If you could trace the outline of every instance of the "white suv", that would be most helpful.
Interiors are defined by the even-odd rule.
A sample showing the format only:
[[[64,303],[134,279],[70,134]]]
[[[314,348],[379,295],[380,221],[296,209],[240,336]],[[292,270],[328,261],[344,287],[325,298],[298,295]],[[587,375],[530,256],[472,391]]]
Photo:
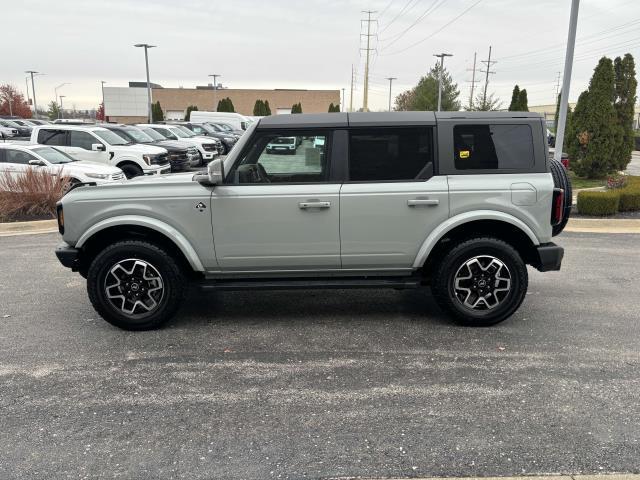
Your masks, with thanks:
[[[30,169],[42,170],[53,176],[69,179],[71,183],[95,183],[96,185],[115,181],[121,181],[125,179],[124,173],[118,168],[91,162],[78,161],[63,152],[52,147],[39,145],[23,145],[6,143],[0,145],[0,174],[8,172],[14,177],[25,174]]]
[[[102,163],[120,168],[128,178],[144,175],[151,175],[169,173],[170,169],[168,153],[166,149],[153,146],[134,144],[124,139],[112,131],[96,125],[52,125],[34,127],[30,142],[39,144],[53,146],[76,159]]]
[[[175,125],[159,124],[139,124],[136,126],[143,128],[151,128],[165,137],[170,140],[177,140],[189,146],[196,146],[201,157],[201,163],[205,164],[218,157],[219,154],[217,146],[214,140],[203,137],[191,137],[191,138]]]

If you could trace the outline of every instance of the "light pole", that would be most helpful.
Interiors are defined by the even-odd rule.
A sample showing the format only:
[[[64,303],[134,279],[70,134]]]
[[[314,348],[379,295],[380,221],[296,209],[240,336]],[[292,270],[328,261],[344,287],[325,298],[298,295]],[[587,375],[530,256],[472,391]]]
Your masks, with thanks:
[[[440,58],[440,64],[438,84],[438,102],[437,111],[441,111],[442,88],[442,81],[443,71],[444,57],[451,57],[454,55],[445,53],[441,53],[439,54],[434,54],[434,56]]]
[[[566,52],[562,87],[555,147],[555,152],[560,152],[554,156],[557,160],[561,160],[566,122],[570,84],[571,79],[575,44],[579,6],[579,0],[572,0],[570,18],[568,37]]]
[[[106,122],[106,110],[104,92],[104,84],[108,82],[105,82],[107,81],[101,80],[102,101],[103,113],[103,121]]]
[[[340,111],[344,112],[345,110],[346,112],[345,104],[346,100],[345,93],[345,88],[342,88],[342,98],[340,107]]]
[[[64,118],[63,107],[63,100],[61,100],[67,96],[63,95],[60,95],[59,98],[59,106],[60,108],[58,117],[60,118]]]
[[[135,44],[134,47],[143,48],[145,53],[146,77],[147,81],[148,117],[148,122],[151,123],[153,122],[152,116],[152,112],[151,103],[152,102],[149,72],[148,53],[148,49],[156,47],[157,46],[146,44]]]
[[[389,94],[388,107],[388,111],[391,111],[391,107],[392,91],[392,84],[393,80],[398,79],[395,77],[388,77],[385,79],[389,80]]]
[[[63,83],[54,88],[55,96],[56,100],[56,104],[58,101],[58,97],[57,90],[66,85],[68,85],[70,84],[66,82],[64,83]]]
[[[33,104],[34,108],[34,118],[37,118],[38,114],[37,113],[37,106],[35,90],[34,78],[34,74],[38,74],[39,72],[31,70],[27,71],[25,71],[25,73],[30,74],[32,87]]]
[[[219,74],[209,74],[208,76],[213,78],[213,91],[214,89],[213,96],[213,111],[217,111],[216,97],[217,89],[217,77],[221,77],[221,75]]]

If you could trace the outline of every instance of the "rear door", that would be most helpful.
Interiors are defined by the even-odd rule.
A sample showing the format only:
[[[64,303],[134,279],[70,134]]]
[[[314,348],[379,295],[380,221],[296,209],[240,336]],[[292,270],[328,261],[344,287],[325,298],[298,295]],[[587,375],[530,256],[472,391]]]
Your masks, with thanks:
[[[387,269],[391,270],[411,268],[421,246],[431,231],[448,218],[449,214],[448,184],[445,176],[436,175],[434,144],[435,127],[427,125],[388,128],[368,127],[350,129],[348,180],[341,189],[340,198],[341,213],[340,224],[342,265],[344,269]]]
[[[288,131],[272,130],[256,133],[226,177],[224,184],[215,186],[212,195],[212,221],[216,255],[219,266],[227,271],[286,271],[335,270],[340,268],[339,216],[340,212],[340,182],[330,180],[331,131]],[[267,151],[267,146],[284,137],[296,137],[299,145],[292,151]],[[322,136],[327,140],[322,148],[314,148],[313,139],[316,134]]]

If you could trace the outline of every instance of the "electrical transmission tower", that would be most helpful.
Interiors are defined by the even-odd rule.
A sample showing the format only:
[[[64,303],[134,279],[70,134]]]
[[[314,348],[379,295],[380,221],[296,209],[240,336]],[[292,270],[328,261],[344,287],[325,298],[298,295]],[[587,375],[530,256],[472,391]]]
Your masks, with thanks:
[[[492,61],[491,58],[492,48],[490,45],[489,50],[488,60],[484,60],[480,61],[486,65],[486,70],[480,70],[481,73],[485,73],[485,82],[483,96],[483,106],[486,106],[487,96],[487,91],[489,80],[489,74],[495,74],[496,72],[491,70],[492,65],[496,64],[498,61]]]
[[[366,48],[362,49],[365,51],[366,58],[365,63],[364,85],[363,104],[363,111],[368,111],[368,100],[369,78],[369,72],[370,54],[372,50],[374,50],[371,46],[371,37],[376,35],[371,33],[371,23],[377,21],[371,18],[372,13],[373,14],[377,12],[368,10],[361,12],[366,14],[367,18],[361,20],[361,25],[366,22],[367,26],[367,33],[360,35],[366,37]]]

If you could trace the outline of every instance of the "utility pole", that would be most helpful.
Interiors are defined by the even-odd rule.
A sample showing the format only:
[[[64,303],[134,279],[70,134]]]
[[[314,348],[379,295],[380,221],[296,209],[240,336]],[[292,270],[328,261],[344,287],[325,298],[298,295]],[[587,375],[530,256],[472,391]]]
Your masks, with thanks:
[[[345,89],[343,86],[342,91],[342,98],[340,107],[340,111],[342,112],[346,111],[345,105],[346,103]]]
[[[397,77],[388,77],[385,79],[389,80],[389,94],[388,107],[388,111],[391,111],[391,107],[392,91],[392,84],[393,80],[397,79]]]
[[[556,86],[555,93],[554,102],[555,104],[558,100],[557,99],[559,92],[561,75],[561,71],[557,73]]]
[[[36,96],[35,92],[34,75],[38,73],[37,71],[30,70],[25,72],[26,73],[30,74],[31,78],[32,90],[33,101],[34,111],[34,118],[38,118],[37,109]]]
[[[559,160],[562,156],[563,144],[566,122],[567,112],[574,53],[577,25],[579,6],[579,0],[572,0],[568,36],[565,60],[559,115],[556,137],[555,151],[560,153],[555,158]]]
[[[29,105],[31,102],[31,100],[29,92],[29,87],[28,82],[29,76],[26,76],[25,79],[26,88],[27,98]]]
[[[103,122],[106,122],[106,109],[104,91],[104,84],[108,82],[101,80],[101,87],[102,97],[103,117]]]
[[[217,111],[216,97],[217,89],[217,77],[221,77],[221,75],[219,74],[209,74],[208,76],[213,78],[213,91],[214,89],[213,96],[213,112]]]
[[[148,117],[148,122],[151,123],[153,122],[152,115],[152,97],[151,92],[149,71],[148,54],[148,49],[156,47],[154,45],[144,44],[135,44],[134,47],[140,47],[144,48],[145,57],[146,75],[147,83]]]
[[[486,64],[486,70],[479,70],[483,73],[485,73],[485,82],[483,96],[483,106],[485,106],[487,97],[487,91],[489,79],[489,74],[495,74],[496,72],[491,70],[491,66],[498,61],[491,61],[492,48],[490,45],[489,50],[489,55],[487,59],[480,62]]]
[[[350,102],[349,111],[352,112],[353,110],[353,101],[354,81],[354,67],[352,63],[351,79],[350,94]]]
[[[371,20],[371,15],[377,11],[373,11],[368,10],[361,12],[367,14],[368,18],[360,22],[367,22],[366,47],[366,53],[365,70],[364,83],[363,106],[363,111],[368,111],[368,99],[369,77],[369,72],[370,52],[372,49],[370,48],[371,28],[371,22],[376,20]]]
[[[64,95],[60,95],[59,98],[59,106],[60,106],[58,118],[64,118],[63,107],[63,100],[61,100],[67,96]]]
[[[477,52],[474,52],[474,54],[473,69],[471,70],[467,69],[467,71],[472,71],[472,77],[470,90],[469,105],[469,111],[473,111],[474,91],[476,82],[477,84],[476,77],[476,66]]]
[[[444,58],[453,56],[452,54],[444,53],[434,54],[435,57],[440,58],[440,65],[438,83],[438,102],[437,111],[441,111],[442,89],[442,83],[444,63]]]

